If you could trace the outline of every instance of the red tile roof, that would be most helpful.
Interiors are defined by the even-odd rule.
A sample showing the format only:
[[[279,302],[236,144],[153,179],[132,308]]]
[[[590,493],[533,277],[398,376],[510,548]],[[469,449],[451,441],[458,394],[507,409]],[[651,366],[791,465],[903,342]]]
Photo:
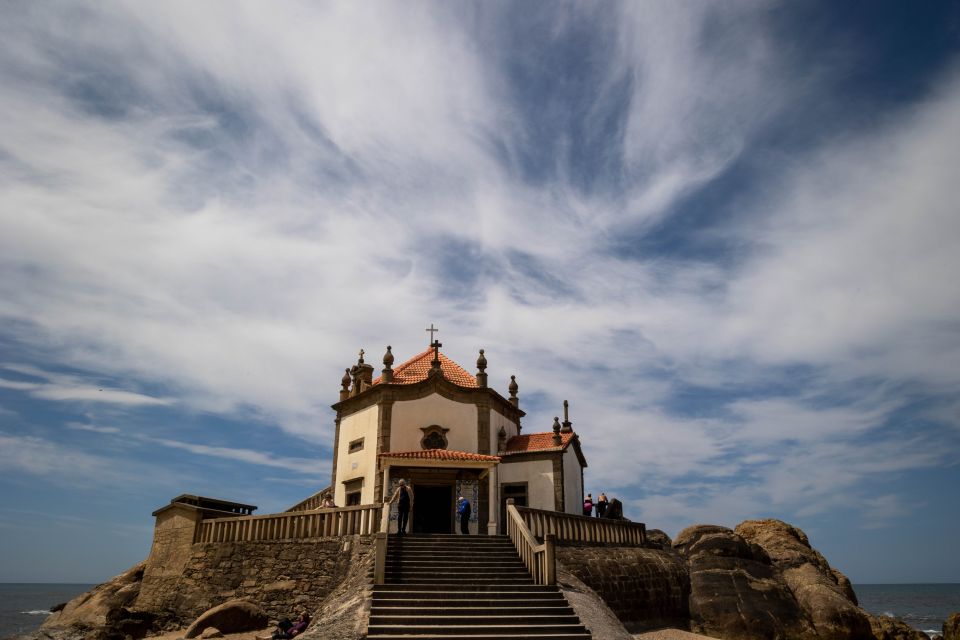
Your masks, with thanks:
[[[507,455],[538,451],[549,451],[553,450],[557,451],[565,449],[576,435],[573,432],[560,434],[561,438],[561,445],[558,446],[553,443],[553,432],[542,432],[515,436],[510,438],[507,442],[503,454]]]
[[[444,460],[453,461],[468,461],[497,462],[501,459],[497,456],[486,455],[452,450],[434,449],[405,452],[387,452],[379,454],[382,457],[388,457],[410,459]]]
[[[425,380],[429,374],[433,357],[433,348],[428,348],[427,350],[401,364],[393,369],[393,384],[413,384]],[[446,379],[461,387],[478,388],[475,377],[441,352],[439,355],[441,370]],[[382,383],[382,375],[373,380],[372,384],[376,385]]]

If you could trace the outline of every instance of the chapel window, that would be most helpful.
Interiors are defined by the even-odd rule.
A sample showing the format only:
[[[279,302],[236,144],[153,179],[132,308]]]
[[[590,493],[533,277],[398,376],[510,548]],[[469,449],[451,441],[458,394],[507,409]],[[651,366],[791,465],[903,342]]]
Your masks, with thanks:
[[[421,447],[424,449],[447,449],[448,445],[446,434],[449,429],[442,428],[438,424],[423,428],[424,434],[421,440]]]

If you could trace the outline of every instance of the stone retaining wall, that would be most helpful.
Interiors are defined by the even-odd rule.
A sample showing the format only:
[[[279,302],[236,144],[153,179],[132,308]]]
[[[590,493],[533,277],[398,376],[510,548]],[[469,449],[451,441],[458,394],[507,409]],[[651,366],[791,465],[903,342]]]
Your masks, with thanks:
[[[135,606],[139,610],[162,612],[186,624],[208,609],[231,599],[246,599],[260,606],[274,619],[290,616],[294,609],[304,607],[312,611],[347,575],[352,564],[360,561],[373,549],[370,540],[361,536],[305,540],[267,541],[194,544],[179,576],[170,576],[154,585],[144,584]]]
[[[689,573],[684,561],[674,552],[632,547],[579,547],[557,546],[557,559],[564,567],[597,593],[614,612],[627,629],[634,631],[670,626],[686,627],[689,621],[688,600],[690,589]]]

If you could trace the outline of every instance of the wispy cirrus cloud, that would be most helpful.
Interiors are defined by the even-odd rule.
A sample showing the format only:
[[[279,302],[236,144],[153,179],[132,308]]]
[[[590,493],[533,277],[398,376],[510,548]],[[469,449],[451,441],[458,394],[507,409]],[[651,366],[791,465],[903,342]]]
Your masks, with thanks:
[[[24,392],[38,399],[56,401],[74,401],[136,406],[148,405],[152,406],[169,405],[174,401],[168,398],[160,398],[126,390],[111,388],[107,386],[97,386],[79,376],[44,371],[32,366],[13,363],[0,363],[0,369],[22,374],[40,381],[11,380],[6,378],[0,378],[0,387]]]

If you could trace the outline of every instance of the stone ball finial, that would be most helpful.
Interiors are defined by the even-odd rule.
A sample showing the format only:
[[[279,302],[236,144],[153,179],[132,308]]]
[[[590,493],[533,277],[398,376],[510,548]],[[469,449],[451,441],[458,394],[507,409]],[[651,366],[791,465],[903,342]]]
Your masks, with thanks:
[[[342,389],[345,391],[348,391],[352,380],[351,377],[351,372],[350,368],[345,368],[345,373],[341,380]]]
[[[484,372],[488,364],[484,354],[484,349],[479,349],[479,356],[477,360],[477,367],[480,372]]]
[[[559,434],[561,427],[560,420],[559,422],[559,417],[555,417],[553,422],[552,429],[555,434]]]
[[[510,377],[511,381],[508,388],[511,397],[516,397],[518,390],[518,385],[516,381],[516,375],[511,375]]]
[[[363,365],[364,363],[364,357],[365,353],[364,349],[361,348],[358,355],[359,356],[357,365]]]
[[[386,348],[386,352],[383,357],[383,362],[385,369],[390,370],[394,361],[394,356],[392,353],[392,348],[389,344]]]

